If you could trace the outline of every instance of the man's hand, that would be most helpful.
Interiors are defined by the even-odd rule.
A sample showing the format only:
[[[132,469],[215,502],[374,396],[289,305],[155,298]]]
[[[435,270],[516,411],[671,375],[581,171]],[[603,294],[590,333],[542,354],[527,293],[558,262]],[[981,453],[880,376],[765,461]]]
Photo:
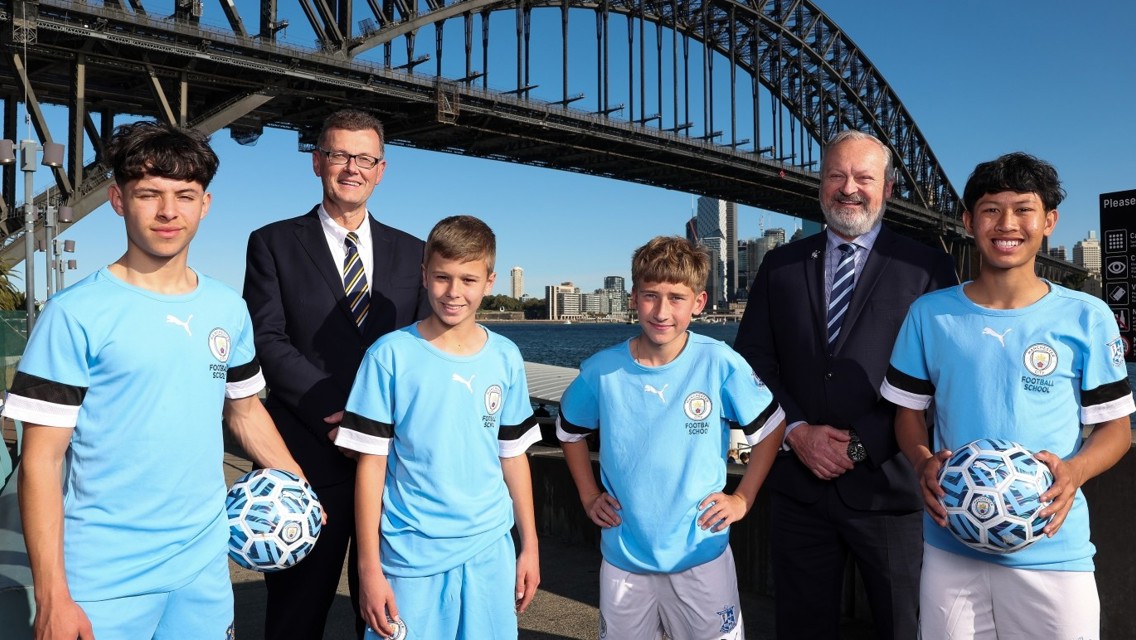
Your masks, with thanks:
[[[915,465],[915,470],[925,503],[925,510],[938,525],[944,528],[947,524],[947,513],[940,500],[946,495],[939,482],[938,477],[943,464],[954,454],[949,450],[942,450],[932,456],[926,457]]]
[[[851,437],[848,431],[834,428],[828,425],[820,425],[802,424],[791,431],[786,438],[792,450],[807,468],[819,478],[826,480],[832,480],[853,468],[854,464],[848,456],[847,450]]]
[[[620,503],[606,492],[601,492],[582,499],[582,504],[589,518],[601,528],[609,528],[621,524],[621,519],[617,512],[621,509]]]

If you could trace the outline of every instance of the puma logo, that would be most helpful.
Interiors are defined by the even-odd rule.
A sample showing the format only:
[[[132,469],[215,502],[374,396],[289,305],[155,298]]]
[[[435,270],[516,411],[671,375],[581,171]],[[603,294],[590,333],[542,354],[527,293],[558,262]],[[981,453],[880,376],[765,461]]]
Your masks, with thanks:
[[[468,380],[464,379],[456,373],[453,373],[451,379],[464,385],[468,389],[471,394],[473,393],[472,387],[472,383],[476,375],[471,376]]]
[[[192,337],[192,333],[190,329],[189,324],[193,317],[192,313],[184,322],[171,314],[166,316],[166,322],[170,324],[174,324],[183,328],[190,337]]]
[[[996,331],[989,327],[985,327],[982,332],[982,335],[986,336],[990,336],[996,338],[999,342],[1003,348],[1005,348],[1005,344],[1004,340],[1005,336],[1012,331],[1012,328],[1006,329],[1003,333],[999,334]]]
[[[649,384],[644,384],[644,391],[650,394],[657,395],[664,404],[666,403],[664,393],[667,388],[669,384],[664,385],[661,389],[657,389],[653,386]]]

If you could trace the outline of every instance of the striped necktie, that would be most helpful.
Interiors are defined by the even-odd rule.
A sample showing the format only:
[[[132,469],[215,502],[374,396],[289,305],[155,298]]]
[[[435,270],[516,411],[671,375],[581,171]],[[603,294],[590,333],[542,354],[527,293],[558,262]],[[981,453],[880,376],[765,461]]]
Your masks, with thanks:
[[[369,294],[366,276],[361,258],[358,249],[358,235],[354,232],[348,232],[346,236],[343,269],[344,290],[354,319],[357,325],[362,329],[369,309]]]
[[[855,271],[855,245],[845,243],[837,246],[841,253],[840,260],[835,272],[829,301],[827,330],[828,344],[830,348],[834,346],[840,333],[842,323],[846,314],[853,291]]]

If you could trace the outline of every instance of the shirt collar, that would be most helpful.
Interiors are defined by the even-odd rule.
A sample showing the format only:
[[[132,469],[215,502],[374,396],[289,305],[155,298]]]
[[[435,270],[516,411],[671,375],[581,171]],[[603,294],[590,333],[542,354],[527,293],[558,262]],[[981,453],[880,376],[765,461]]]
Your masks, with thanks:
[[[840,244],[851,243],[864,252],[870,252],[881,230],[882,225],[877,223],[873,228],[864,234],[850,241],[842,238],[833,232],[831,228],[826,229],[827,240],[826,247],[827,252],[835,251]]]
[[[340,245],[344,244],[348,230],[333,221],[321,203],[318,208],[318,216],[323,230],[326,235],[333,239]],[[371,228],[369,223],[370,217],[368,211],[362,222],[358,228],[354,230],[359,239],[358,244],[365,246],[371,244]]]

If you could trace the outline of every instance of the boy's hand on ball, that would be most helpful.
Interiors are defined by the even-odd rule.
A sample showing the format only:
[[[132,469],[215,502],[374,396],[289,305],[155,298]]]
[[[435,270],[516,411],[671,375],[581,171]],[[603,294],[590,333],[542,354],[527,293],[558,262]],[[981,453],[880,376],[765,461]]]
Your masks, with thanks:
[[[1053,537],[1061,527],[1073,504],[1076,492],[1083,482],[1075,465],[1048,451],[1043,450],[1034,455],[1037,459],[1048,467],[1054,478],[1053,483],[1047,491],[1040,496],[1040,501],[1047,504],[1038,514],[1039,519],[1051,518],[1049,522],[1042,531],[1049,537]]]
[[[945,494],[940,484],[939,475],[943,465],[954,453],[949,450],[942,450],[935,454],[927,457],[917,464],[915,469],[923,495],[926,513],[941,527],[947,526],[947,513],[941,502],[941,500]]]

